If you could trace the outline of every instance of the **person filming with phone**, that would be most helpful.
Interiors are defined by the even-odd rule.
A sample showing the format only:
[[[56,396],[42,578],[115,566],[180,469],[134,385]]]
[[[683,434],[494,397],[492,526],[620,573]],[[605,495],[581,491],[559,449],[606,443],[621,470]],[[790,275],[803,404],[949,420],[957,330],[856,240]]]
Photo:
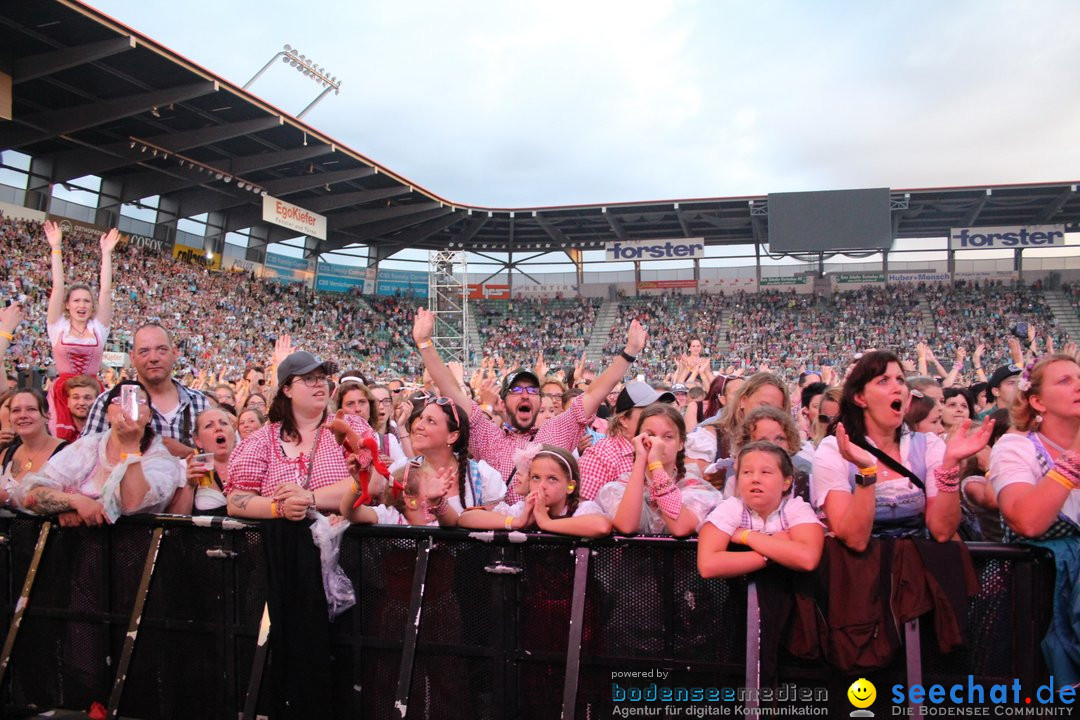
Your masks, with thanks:
[[[97,525],[114,522],[122,515],[167,512],[177,490],[186,483],[183,465],[169,453],[151,421],[154,412],[149,395],[143,385],[136,381],[123,381],[104,395],[108,428],[104,432],[85,435],[49,459],[41,470],[26,477],[16,491],[18,505],[41,516],[59,514],[61,525]]]

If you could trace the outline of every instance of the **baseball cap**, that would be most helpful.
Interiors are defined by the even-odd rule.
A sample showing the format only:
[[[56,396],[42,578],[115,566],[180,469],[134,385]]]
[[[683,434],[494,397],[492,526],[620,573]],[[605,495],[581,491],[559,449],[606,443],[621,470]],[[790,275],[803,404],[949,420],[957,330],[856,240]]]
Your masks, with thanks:
[[[672,385],[670,389],[670,393],[688,393],[688,388],[685,384],[677,383]]]
[[[1007,378],[1020,374],[1022,369],[1018,366],[1014,364],[1010,364],[1001,366],[994,370],[988,381],[986,388],[986,393],[988,400],[993,400],[991,390],[999,386]]]
[[[292,376],[303,376],[321,367],[328,376],[336,372],[336,364],[331,361],[325,361],[306,351],[299,351],[291,354],[280,363],[277,370],[278,384],[284,385],[286,379]]]
[[[540,387],[541,383],[536,374],[524,368],[519,367],[510,371],[503,379],[501,395],[505,396],[514,385],[520,380],[525,380],[530,381],[533,386]]]
[[[672,403],[676,401],[673,392],[660,392],[643,382],[629,382],[620,393],[615,403],[615,412],[620,413],[636,407],[645,407],[657,402],[663,402]]]

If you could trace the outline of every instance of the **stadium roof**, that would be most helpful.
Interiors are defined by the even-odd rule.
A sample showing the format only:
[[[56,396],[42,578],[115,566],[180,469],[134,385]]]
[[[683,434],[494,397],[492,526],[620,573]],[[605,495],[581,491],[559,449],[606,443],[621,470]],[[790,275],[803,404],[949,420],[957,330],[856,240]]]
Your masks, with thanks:
[[[32,2],[4,2],[0,12],[6,46],[0,51],[0,70],[12,76],[13,121],[0,121],[0,149],[14,149],[32,156],[31,185],[45,187],[93,174],[102,178],[102,196],[115,207],[159,195],[161,212],[177,219],[211,213],[225,232],[257,228],[268,243],[286,240],[298,233],[262,222],[260,190],[328,217],[328,237],[316,247],[320,253],[358,244],[374,245],[382,259],[404,248],[439,249],[522,253],[598,248],[610,240],[703,237],[709,245],[767,242],[767,196],[688,199],[549,207],[487,208],[451,201],[419,186],[132,29],[74,0],[43,0]],[[1080,197],[1075,182],[900,190],[891,191],[895,238],[942,237],[953,227],[1064,223],[1070,231],[1080,230]]]

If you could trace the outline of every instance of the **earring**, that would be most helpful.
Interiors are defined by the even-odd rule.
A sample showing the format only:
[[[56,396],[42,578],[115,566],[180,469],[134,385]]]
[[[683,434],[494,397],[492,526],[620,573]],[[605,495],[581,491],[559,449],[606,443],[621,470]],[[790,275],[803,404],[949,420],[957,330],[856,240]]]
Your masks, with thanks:
[[[1043,421],[1043,417],[1040,413],[1035,416],[1035,422],[1036,426],[1041,426],[1041,425]]]
[[[569,483],[567,487],[567,491],[568,493],[572,493],[576,487],[573,483]]]

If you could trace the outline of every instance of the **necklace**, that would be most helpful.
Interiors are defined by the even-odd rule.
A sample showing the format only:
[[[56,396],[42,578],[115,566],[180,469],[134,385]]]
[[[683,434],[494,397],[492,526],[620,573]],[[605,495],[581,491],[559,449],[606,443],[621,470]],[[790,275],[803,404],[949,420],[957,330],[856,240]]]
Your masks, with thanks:
[[[22,464],[22,472],[27,472],[33,469],[35,465],[41,458],[41,456],[50,450],[47,446],[43,451],[39,451],[25,460]],[[30,453],[24,452],[24,457]],[[25,446],[19,450],[24,450]]]

